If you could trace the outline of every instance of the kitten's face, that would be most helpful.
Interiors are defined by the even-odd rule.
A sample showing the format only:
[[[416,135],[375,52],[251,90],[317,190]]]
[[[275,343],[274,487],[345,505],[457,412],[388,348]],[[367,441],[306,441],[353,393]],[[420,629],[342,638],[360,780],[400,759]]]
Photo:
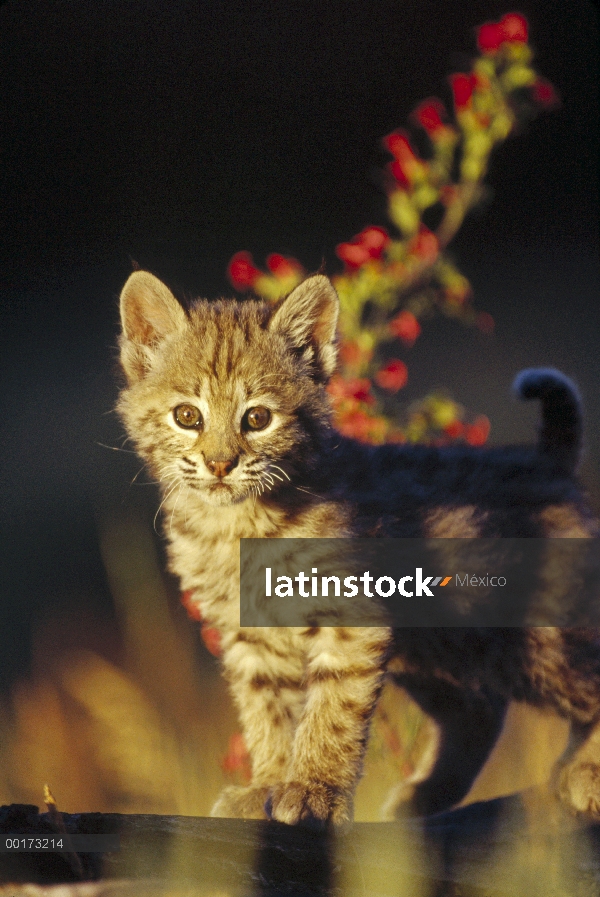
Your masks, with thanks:
[[[123,325],[122,362],[130,384],[120,397],[119,410],[138,449],[166,490],[186,486],[209,505],[227,505],[274,492],[292,480],[300,468],[310,465],[316,454],[316,439],[328,424],[329,407],[323,384],[335,365],[334,339],[338,300],[326,277],[311,278],[294,291],[275,312],[264,303],[227,301],[195,303],[187,316],[163,284],[144,272],[137,272],[125,285],[121,302]]]

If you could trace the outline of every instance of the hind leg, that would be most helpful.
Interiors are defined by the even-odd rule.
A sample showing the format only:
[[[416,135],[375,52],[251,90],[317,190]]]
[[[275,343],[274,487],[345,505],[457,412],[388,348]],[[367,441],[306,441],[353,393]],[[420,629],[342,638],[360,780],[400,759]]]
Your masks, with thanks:
[[[563,805],[573,814],[585,816],[596,821],[600,821],[600,719],[590,725],[584,725],[573,723],[569,745],[563,757],[559,760],[553,776],[557,793]]]
[[[446,810],[460,802],[469,790],[496,742],[503,725],[508,701],[499,695],[484,689],[476,690],[459,687],[442,680],[413,676],[401,676],[396,679],[409,693],[435,723],[438,730],[437,748],[427,771],[428,775],[423,781],[415,782],[411,788],[410,810],[417,815],[428,815]],[[406,799],[406,788],[397,790]]]

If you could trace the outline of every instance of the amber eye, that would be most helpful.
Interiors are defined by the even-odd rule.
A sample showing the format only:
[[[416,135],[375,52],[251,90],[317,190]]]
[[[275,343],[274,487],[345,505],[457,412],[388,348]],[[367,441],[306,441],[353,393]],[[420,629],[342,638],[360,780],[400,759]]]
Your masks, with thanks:
[[[190,404],[185,403],[175,407],[173,411],[173,415],[176,422],[180,427],[188,429],[202,429],[203,425],[203,420],[202,415],[198,408]]]
[[[249,409],[246,413],[243,422],[246,429],[257,430],[261,430],[267,427],[271,420],[272,415],[268,408],[261,406]]]

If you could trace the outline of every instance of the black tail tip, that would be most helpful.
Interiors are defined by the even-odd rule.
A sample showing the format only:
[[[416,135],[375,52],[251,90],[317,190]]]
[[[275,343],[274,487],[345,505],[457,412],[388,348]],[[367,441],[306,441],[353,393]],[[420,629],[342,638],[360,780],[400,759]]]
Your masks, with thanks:
[[[542,407],[542,421],[539,437],[539,451],[551,458],[567,473],[573,472],[577,465],[581,449],[582,431],[582,408],[580,394],[574,382],[560,371],[552,368],[534,368],[521,371],[514,380],[513,390],[522,399],[540,399]]]
[[[552,396],[568,398],[580,408],[581,400],[577,387],[573,381],[559,370],[552,368],[529,368],[521,371],[516,377],[513,383],[513,390],[517,396],[523,399],[539,398],[543,400]]]

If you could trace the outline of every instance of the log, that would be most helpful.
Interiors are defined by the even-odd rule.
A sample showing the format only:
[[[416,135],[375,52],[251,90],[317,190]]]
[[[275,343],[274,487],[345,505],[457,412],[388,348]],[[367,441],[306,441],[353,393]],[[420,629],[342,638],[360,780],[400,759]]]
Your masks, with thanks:
[[[518,795],[471,805],[424,819],[408,819],[392,823],[357,823],[346,832],[321,832],[266,821],[101,813],[61,814],[68,835],[119,833],[120,849],[101,853],[77,852],[77,863],[69,853],[0,851],[0,895],[55,895],[62,897],[136,897],[140,895],[219,895],[269,897],[431,897],[598,897],[600,893],[600,825],[578,823],[563,819],[559,822],[531,821],[526,799]],[[40,814],[34,805],[12,805],[0,807],[0,840],[3,845],[7,835],[57,835],[48,813]]]

